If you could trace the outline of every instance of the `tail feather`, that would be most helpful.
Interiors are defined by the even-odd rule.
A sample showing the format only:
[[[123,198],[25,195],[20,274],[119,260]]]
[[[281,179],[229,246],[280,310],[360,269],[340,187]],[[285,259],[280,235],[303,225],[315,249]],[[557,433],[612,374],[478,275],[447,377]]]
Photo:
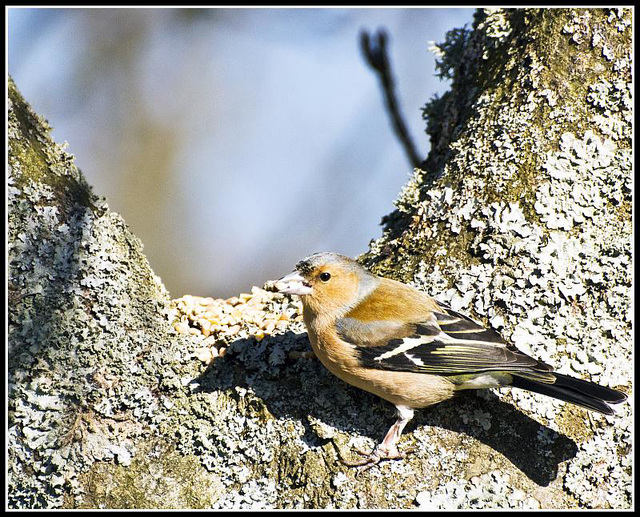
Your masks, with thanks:
[[[580,379],[557,373],[553,373],[556,377],[555,385],[562,386],[582,392],[586,395],[600,399],[609,403],[617,404],[623,402],[627,399],[627,395],[625,393],[588,381]]]
[[[604,387],[594,383],[553,372],[556,379],[554,383],[550,384],[518,376],[513,374],[512,386],[553,397],[557,399],[569,402],[591,410],[610,415],[614,412],[608,404],[615,404],[620,403],[627,399],[627,395],[619,391]]]

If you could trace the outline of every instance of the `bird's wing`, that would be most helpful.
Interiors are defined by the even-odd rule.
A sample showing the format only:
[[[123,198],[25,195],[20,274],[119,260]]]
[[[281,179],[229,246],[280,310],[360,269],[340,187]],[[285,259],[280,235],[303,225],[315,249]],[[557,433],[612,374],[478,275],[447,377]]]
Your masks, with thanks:
[[[521,352],[507,342],[495,331],[484,326],[438,302],[441,311],[434,311],[427,320],[413,323],[392,323],[386,320],[362,322],[348,317],[343,318],[337,322],[337,330],[341,339],[353,345],[363,366],[379,369],[416,372],[443,375],[460,375],[491,371],[511,372],[542,381],[553,382],[554,377],[547,373],[552,371],[551,367]]]

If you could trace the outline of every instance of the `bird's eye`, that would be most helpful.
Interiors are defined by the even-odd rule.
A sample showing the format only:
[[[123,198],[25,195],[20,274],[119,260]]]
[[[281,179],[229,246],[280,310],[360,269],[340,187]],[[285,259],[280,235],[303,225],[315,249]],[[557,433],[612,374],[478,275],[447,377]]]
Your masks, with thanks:
[[[328,282],[331,277],[331,274],[327,272],[322,272],[319,276],[320,280],[324,282]]]

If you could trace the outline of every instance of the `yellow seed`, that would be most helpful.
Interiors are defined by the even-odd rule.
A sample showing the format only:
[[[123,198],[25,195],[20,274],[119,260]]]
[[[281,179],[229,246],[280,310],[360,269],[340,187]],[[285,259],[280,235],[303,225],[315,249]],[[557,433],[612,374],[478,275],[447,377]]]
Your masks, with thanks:
[[[208,318],[219,318],[224,312],[218,307],[209,307],[203,315],[203,317]]]
[[[247,305],[255,306],[260,304],[263,303],[262,299],[258,296],[252,296],[251,298],[247,300]]]
[[[238,333],[240,331],[241,327],[240,325],[234,325],[227,328],[226,334],[230,335],[234,335]]]
[[[187,334],[189,331],[189,326],[183,322],[179,322],[174,325],[174,329],[178,332],[183,334]]]
[[[208,364],[214,357],[213,352],[212,354],[212,349],[208,348],[202,348],[196,351],[197,357],[199,360],[203,362]],[[216,356],[217,354],[217,349],[216,351]]]

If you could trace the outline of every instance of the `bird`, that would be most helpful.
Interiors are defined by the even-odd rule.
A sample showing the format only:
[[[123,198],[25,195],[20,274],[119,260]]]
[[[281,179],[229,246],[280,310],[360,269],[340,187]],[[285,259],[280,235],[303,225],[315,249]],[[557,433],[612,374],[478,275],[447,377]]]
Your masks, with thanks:
[[[384,460],[403,459],[407,454],[398,450],[398,442],[407,423],[413,418],[415,410],[428,407],[451,398],[460,390],[494,388],[510,386],[545,395],[608,415],[614,414],[610,404],[618,404],[628,399],[625,393],[584,380],[555,372],[551,366],[524,353],[502,338],[499,333],[452,309],[445,303],[437,301],[422,290],[395,280],[375,275],[351,258],[334,252],[319,252],[298,261],[293,272],[269,283],[272,290],[285,294],[299,296],[303,306],[303,318],[313,352],[330,372],[347,383],[374,394],[394,405],[397,411],[397,418],[380,443],[369,453],[358,452],[364,457],[346,464],[369,468]]]

